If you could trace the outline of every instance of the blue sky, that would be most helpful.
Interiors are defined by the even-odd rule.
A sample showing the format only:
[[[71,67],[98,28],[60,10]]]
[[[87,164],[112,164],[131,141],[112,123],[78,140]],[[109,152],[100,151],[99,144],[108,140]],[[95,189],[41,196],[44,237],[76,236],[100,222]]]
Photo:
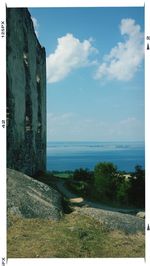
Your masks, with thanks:
[[[144,140],[144,38],[143,34],[144,30],[144,9],[140,7],[121,8],[96,8],[30,8],[29,10],[33,19],[36,32],[41,45],[45,47],[47,58],[47,140],[51,141],[65,140],[70,141],[76,140],[80,141],[133,141]]]

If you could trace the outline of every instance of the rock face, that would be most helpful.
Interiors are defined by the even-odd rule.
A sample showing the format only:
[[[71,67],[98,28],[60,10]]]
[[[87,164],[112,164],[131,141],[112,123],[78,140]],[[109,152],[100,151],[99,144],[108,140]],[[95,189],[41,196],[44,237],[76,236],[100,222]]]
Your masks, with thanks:
[[[105,210],[88,207],[89,208],[85,207],[80,208],[76,207],[76,212],[78,213],[82,213],[82,215],[86,215],[91,217],[96,220],[97,220],[103,224],[107,225],[109,228],[110,229],[114,230],[115,229],[123,231],[128,234],[134,234],[138,232],[140,232],[144,233],[145,231],[145,223],[144,219],[139,218],[139,217],[127,214]]]
[[[9,218],[9,214],[15,214],[16,216],[28,218],[43,218],[53,220],[57,220],[61,218],[62,214],[62,206],[61,195],[56,191],[52,188],[20,172],[11,169],[7,169],[7,206],[8,210],[7,212]],[[8,223],[12,221],[8,221]]]
[[[46,167],[46,59],[45,50],[39,43],[34,31],[32,20],[30,14],[26,8],[8,8],[7,11],[7,166],[33,176],[39,171],[44,171]]]

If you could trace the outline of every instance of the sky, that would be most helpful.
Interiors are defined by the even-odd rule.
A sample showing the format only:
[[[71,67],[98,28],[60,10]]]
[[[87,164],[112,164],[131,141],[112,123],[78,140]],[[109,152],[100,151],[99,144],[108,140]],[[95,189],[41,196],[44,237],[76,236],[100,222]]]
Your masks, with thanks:
[[[47,78],[47,141],[144,141],[144,8],[140,7],[111,7],[83,8],[29,8],[31,14],[37,36],[41,44],[46,50]]]

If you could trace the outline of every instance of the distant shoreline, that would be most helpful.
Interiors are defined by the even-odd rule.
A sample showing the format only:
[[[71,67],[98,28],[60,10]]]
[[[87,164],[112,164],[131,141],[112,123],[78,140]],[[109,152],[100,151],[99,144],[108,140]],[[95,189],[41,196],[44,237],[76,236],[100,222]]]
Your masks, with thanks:
[[[118,170],[129,172],[134,170],[135,165],[140,165],[145,169],[145,145],[143,141],[117,142],[113,142],[83,141],[75,141],[77,142],[69,141],[62,141],[56,142],[47,142],[47,171],[64,171],[69,170],[73,171],[80,168],[88,168],[89,170],[93,170],[96,163],[101,162],[111,162],[117,165]]]
[[[62,142],[71,143],[79,143],[81,142],[86,143],[90,142],[97,143],[143,143],[144,145],[145,141],[143,140],[122,140],[124,141],[118,140],[103,140],[105,141],[101,140],[47,140],[47,144],[50,143],[64,143]]]

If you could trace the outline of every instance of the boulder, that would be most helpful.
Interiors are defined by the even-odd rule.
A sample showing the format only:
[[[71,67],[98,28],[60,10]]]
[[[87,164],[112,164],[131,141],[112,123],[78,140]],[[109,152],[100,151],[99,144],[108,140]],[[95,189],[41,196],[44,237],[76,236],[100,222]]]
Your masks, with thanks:
[[[59,220],[63,214],[62,199],[60,194],[56,190],[45,184],[36,180],[35,179],[15,170],[7,169],[7,206],[8,214],[13,214],[19,217],[30,218],[38,218],[54,220]]]
[[[139,211],[141,212],[139,212],[135,215],[140,218],[145,219],[145,212]]]

